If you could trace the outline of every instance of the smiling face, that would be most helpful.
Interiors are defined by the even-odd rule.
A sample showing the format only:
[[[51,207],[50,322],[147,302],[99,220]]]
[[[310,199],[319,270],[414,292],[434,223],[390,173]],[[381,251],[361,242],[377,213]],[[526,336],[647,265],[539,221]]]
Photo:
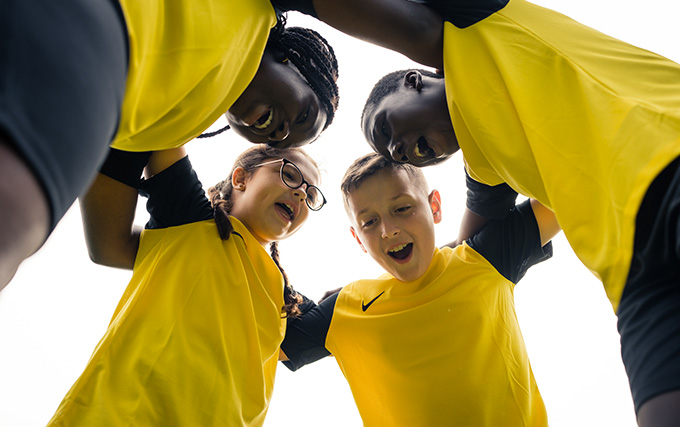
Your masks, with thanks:
[[[384,169],[362,181],[359,186],[350,192],[347,201],[349,215],[352,223],[351,232],[364,251],[368,252],[375,261],[394,277],[405,282],[413,281],[421,277],[427,270],[431,262],[435,249],[434,224],[441,220],[441,205],[437,190],[427,195],[426,190],[417,186],[416,181],[406,171],[399,169]]]
[[[404,78],[404,84],[400,85],[396,91],[387,95],[373,108],[366,111],[362,121],[362,129],[370,146],[377,152],[400,163],[408,163],[420,167],[436,164],[446,160],[459,149],[449,114],[445,94],[444,79],[422,76],[416,71],[410,71]],[[422,80],[417,81],[423,84],[416,87],[413,79],[409,79],[409,73],[417,73]]]
[[[233,206],[230,213],[242,222],[259,242],[264,245],[273,241],[278,241],[291,236],[304,224],[309,214],[309,209],[305,203],[306,196],[304,183],[299,189],[290,189],[280,179],[281,162],[275,162],[256,168],[249,173],[241,168],[235,169],[232,178],[233,190],[232,194]],[[315,165],[303,154],[292,152],[284,156],[297,166],[303,174],[305,180],[314,186],[319,184],[319,172]]]
[[[281,148],[302,146],[315,140],[322,132],[327,119],[327,114],[317,96],[302,75],[290,61],[280,62],[271,50],[267,48],[255,76],[246,89],[231,107],[225,115],[232,129],[241,136],[254,143],[264,143]]]

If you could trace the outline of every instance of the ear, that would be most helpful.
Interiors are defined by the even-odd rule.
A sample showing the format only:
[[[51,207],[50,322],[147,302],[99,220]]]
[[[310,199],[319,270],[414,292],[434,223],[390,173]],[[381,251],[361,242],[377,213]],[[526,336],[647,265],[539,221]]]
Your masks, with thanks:
[[[441,202],[441,198],[440,193],[436,190],[434,190],[429,194],[428,199],[433,216],[434,222],[436,224],[440,223],[442,218]]]
[[[423,89],[422,74],[416,70],[412,70],[407,72],[404,76],[404,80],[403,84],[408,88],[415,89],[419,92]]]
[[[245,190],[246,183],[248,176],[248,174],[245,169],[241,167],[237,167],[234,171],[231,178],[232,187],[236,190],[241,191]]]
[[[358,235],[353,227],[350,227],[350,231],[353,237],[354,237],[364,253],[367,253],[367,251],[363,244],[362,243]]]

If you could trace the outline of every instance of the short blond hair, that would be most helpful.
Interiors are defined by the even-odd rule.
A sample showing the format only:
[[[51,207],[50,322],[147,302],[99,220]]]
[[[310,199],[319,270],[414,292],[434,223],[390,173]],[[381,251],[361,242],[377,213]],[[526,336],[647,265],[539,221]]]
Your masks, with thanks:
[[[365,155],[355,160],[345,173],[341,183],[341,188],[345,209],[349,215],[350,212],[348,199],[352,191],[357,189],[363,181],[383,170],[404,170],[412,179],[413,184],[426,195],[428,194],[428,185],[424,175],[421,169],[410,164],[404,163],[397,163],[377,153],[373,152]]]

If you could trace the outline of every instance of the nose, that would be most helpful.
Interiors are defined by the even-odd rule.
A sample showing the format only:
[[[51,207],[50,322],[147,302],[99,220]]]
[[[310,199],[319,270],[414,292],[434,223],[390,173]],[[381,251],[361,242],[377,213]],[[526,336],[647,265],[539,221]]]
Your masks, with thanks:
[[[397,141],[391,140],[389,148],[390,155],[393,160],[397,162],[407,162],[408,158],[405,153],[404,145],[402,141]]]
[[[283,121],[267,138],[271,141],[282,141],[287,138],[290,132],[289,125],[287,121]]]
[[[382,224],[382,239],[386,239],[397,236],[400,232],[399,228],[395,225],[387,221],[383,221]]]
[[[303,183],[300,187],[297,188],[292,190],[292,192],[293,196],[297,198],[299,197],[300,198],[300,202],[304,202],[306,200],[307,196],[306,191],[307,187],[307,183]]]

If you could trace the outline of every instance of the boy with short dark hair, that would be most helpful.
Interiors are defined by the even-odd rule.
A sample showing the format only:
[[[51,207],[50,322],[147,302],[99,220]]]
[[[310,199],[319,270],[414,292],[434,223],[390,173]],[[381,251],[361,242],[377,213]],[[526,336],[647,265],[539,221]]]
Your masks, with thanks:
[[[362,248],[388,272],[377,279],[354,282],[317,305],[309,301],[302,317],[290,319],[282,349],[288,359],[286,365],[293,370],[333,353],[348,381],[364,423],[368,426],[423,426],[458,425],[481,426],[518,425],[547,426],[547,415],[532,372],[515,313],[513,293],[514,285],[530,266],[549,258],[552,252],[549,240],[559,229],[551,212],[537,203],[528,201],[519,205],[503,219],[493,221],[465,243],[454,248],[435,248],[434,225],[441,220],[441,200],[437,190],[429,192],[422,171],[410,165],[394,163],[375,153],[359,158],[346,173],[342,186],[352,234]]]
[[[680,212],[680,64],[600,33],[558,13],[521,0],[477,0],[469,11],[480,12],[479,16],[466,15],[460,3],[423,0],[445,16],[443,76],[433,77],[418,70],[403,70],[396,86],[394,75],[379,84],[364,111],[361,128],[374,150],[396,161],[422,166],[443,162],[461,148],[470,177],[489,186],[503,183],[552,209],[577,256],[601,281],[617,314],[623,362],[629,379],[639,426],[675,426],[680,415]]]

